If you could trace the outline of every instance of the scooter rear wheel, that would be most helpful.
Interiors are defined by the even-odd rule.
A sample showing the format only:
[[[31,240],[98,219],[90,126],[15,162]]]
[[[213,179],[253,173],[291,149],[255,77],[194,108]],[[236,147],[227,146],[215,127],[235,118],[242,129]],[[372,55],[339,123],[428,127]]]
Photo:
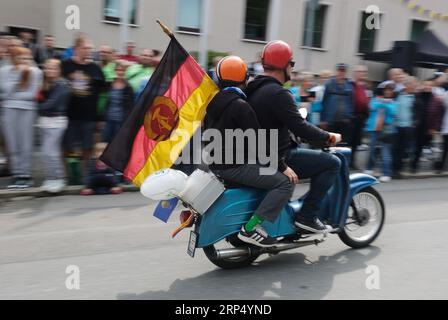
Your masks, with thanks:
[[[223,269],[233,269],[247,267],[251,265],[260,255],[256,250],[249,250],[250,254],[246,256],[235,258],[218,258],[216,251],[218,249],[213,245],[208,246],[203,248],[203,249],[206,256],[213,264]],[[235,237],[235,238],[228,239],[228,243],[230,243],[234,248],[242,247],[246,247],[239,239]]]
[[[353,197],[349,210],[347,221],[347,223],[342,231],[338,234],[343,243],[355,249],[363,248],[369,246],[379,235],[385,222],[385,208],[383,200],[379,193],[373,187],[368,187],[361,190]]]

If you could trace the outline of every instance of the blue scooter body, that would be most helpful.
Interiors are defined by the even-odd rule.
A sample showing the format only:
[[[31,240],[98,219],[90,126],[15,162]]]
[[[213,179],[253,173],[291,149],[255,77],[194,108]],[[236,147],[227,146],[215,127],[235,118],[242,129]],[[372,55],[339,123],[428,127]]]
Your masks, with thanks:
[[[197,230],[198,236],[198,240],[197,247],[202,248],[211,245],[220,241],[227,237],[240,231],[242,225],[246,224],[265,195],[265,191],[251,188],[227,189],[202,217],[200,224]],[[342,163],[340,174],[324,199],[320,211],[319,216],[321,220],[334,227],[343,228],[347,218],[348,210],[352,197],[359,191],[369,186],[377,184],[378,180],[371,176],[364,174],[355,174],[349,175],[348,163],[351,155],[351,150],[347,148],[340,148],[333,154],[339,157]],[[304,200],[308,194],[297,200],[289,202],[283,209],[278,218],[274,223],[264,221],[263,226],[270,235],[274,237],[278,237],[296,234],[297,230],[294,226],[294,218],[301,208]]]

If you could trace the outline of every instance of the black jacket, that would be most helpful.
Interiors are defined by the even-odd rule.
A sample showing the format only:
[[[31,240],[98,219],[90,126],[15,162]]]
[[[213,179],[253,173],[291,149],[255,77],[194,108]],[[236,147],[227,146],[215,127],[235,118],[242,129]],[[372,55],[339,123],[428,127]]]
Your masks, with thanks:
[[[236,161],[238,156],[242,156],[244,151],[244,163],[245,164],[249,163],[249,159],[256,162],[255,154],[257,148],[253,145],[248,145],[246,138],[244,145],[237,144],[235,139],[233,142],[233,146],[232,150],[226,150],[226,139],[232,138],[225,134],[225,130],[229,129],[233,130],[238,129],[245,131],[248,129],[254,129],[255,134],[260,127],[256,115],[254,111],[247,101],[235,92],[229,91],[221,91],[212,99],[207,108],[207,113],[204,122],[204,134],[207,129],[217,129],[223,138],[220,150],[222,155],[222,164],[214,163],[209,165],[210,169],[215,170],[221,170],[238,166],[243,164]],[[233,152],[232,163],[225,163],[226,153],[229,157],[231,152]],[[212,138],[210,142],[205,142],[206,146],[214,142]],[[211,152],[210,155],[214,156],[216,152]]]
[[[71,96],[68,107],[67,113],[69,120],[98,121],[97,106],[99,92],[105,91],[106,83],[103,72],[100,67],[95,63],[79,64],[73,59],[69,59],[62,62],[63,76],[69,81],[71,88]]]
[[[38,111],[40,116],[50,117],[65,116],[69,101],[70,97],[70,89],[69,85],[66,80],[62,79],[58,79],[49,89],[43,93],[44,97],[43,101],[39,103],[38,107]]]
[[[278,129],[278,143],[279,171],[283,172],[286,168],[285,159],[288,151],[291,146],[291,140],[289,130],[297,137],[303,138],[311,142],[316,142],[327,141],[329,138],[329,134],[304,120],[299,113],[293,97],[290,92],[282,87],[281,83],[272,77],[264,76],[258,76],[249,84],[246,90],[248,97],[248,101],[253,108],[256,114],[261,127],[268,130],[273,129]],[[270,135],[267,134],[268,140]]]

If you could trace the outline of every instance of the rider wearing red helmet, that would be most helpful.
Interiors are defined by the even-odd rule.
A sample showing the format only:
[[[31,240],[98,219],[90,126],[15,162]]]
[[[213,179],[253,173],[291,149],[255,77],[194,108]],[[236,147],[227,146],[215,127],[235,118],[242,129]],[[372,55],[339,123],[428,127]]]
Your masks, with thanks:
[[[292,195],[294,187],[287,177],[274,168],[273,174],[267,175],[260,174],[261,170],[253,145],[258,144],[245,142],[241,145],[233,144],[234,134],[237,130],[250,133],[248,130],[253,130],[255,134],[260,128],[256,115],[252,108],[247,101],[247,97],[242,90],[246,87],[247,75],[247,66],[241,58],[236,56],[228,56],[220,60],[216,67],[216,73],[221,89],[208,105],[204,125],[203,139],[209,149],[209,145],[216,147],[215,137],[210,133],[218,131],[221,138],[219,149],[210,148],[209,167],[215,174],[228,182],[266,190],[266,194],[251,218],[238,234],[238,238],[247,243],[259,246],[266,247],[275,245],[277,240],[269,236],[260,224],[265,220],[274,222]],[[240,156],[244,161],[238,161]]]
[[[262,62],[264,69],[263,75],[257,77],[249,83],[246,92],[248,96],[248,100],[254,109],[261,126],[261,128],[278,130],[278,144],[279,164],[278,169],[294,183],[298,183],[299,178],[304,179],[311,178],[311,184],[310,191],[304,202],[303,206],[295,221],[297,227],[311,232],[326,233],[328,228],[321,222],[317,216],[322,201],[329,188],[332,186],[341,166],[340,160],[334,155],[320,151],[300,149],[292,143],[290,132],[297,137],[303,138],[311,142],[326,142],[335,143],[341,139],[340,135],[324,131],[309,123],[301,117],[293,97],[290,92],[283,88],[283,84],[290,80],[291,71],[294,65],[292,49],[288,44],[279,40],[268,42],[262,53]]]

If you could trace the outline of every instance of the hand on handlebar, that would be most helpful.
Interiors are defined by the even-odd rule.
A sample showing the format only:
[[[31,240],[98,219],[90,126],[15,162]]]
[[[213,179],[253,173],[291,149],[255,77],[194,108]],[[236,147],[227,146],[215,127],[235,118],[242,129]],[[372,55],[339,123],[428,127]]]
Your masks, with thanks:
[[[297,184],[299,183],[299,179],[296,173],[289,167],[287,167],[283,174],[286,175],[291,182],[291,183],[296,184]]]
[[[329,138],[328,142],[331,146],[335,146],[338,143],[342,141],[342,137],[341,134],[329,132],[330,137]]]

